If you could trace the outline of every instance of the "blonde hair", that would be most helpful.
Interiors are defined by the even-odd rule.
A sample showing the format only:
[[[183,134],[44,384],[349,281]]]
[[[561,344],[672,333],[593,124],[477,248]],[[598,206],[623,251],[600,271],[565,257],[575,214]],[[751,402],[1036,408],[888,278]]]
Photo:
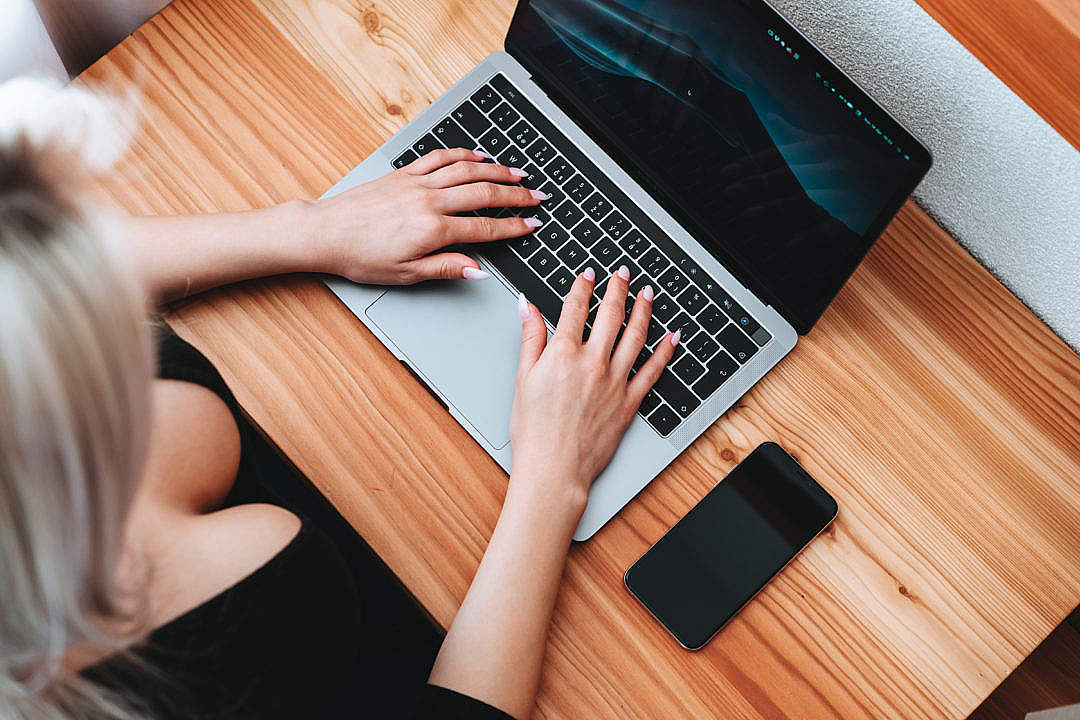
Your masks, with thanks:
[[[116,570],[123,543],[123,524],[134,494],[147,440],[153,357],[144,293],[103,218],[72,191],[71,178],[88,164],[101,166],[102,139],[116,136],[115,129],[102,134],[101,120],[108,117],[90,94],[16,80],[0,88],[0,205],[0,435],[0,717],[33,720],[79,717],[131,717],[124,700],[63,669],[60,658],[72,646],[120,648],[138,634],[138,596],[118,587]],[[89,142],[98,158],[72,151]],[[49,131],[50,124],[63,126],[64,131]]]

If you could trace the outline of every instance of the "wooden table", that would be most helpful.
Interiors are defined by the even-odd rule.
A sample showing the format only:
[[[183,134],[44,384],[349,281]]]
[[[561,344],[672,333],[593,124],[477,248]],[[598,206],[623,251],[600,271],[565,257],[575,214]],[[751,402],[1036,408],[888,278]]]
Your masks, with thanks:
[[[1080,360],[916,206],[908,203],[809,337],[594,538],[572,549],[554,623],[536,716],[548,718],[963,718],[1078,604],[1080,588]],[[514,4],[508,0],[347,2],[343,0],[178,0],[93,67],[79,81],[142,92],[143,124],[128,158],[100,184],[113,203],[138,214],[248,209],[298,197],[316,197],[485,55],[499,46]],[[493,528],[506,484],[503,472],[316,279],[298,276],[250,282],[176,305],[168,319],[220,367],[247,412],[348,519],[444,628],[452,620]],[[683,652],[622,588],[623,570],[752,448],[765,439],[779,440],[837,497],[842,511],[837,521],[711,643],[698,653]],[[1039,109],[1076,144],[1080,107],[1038,83],[1057,74],[1033,63],[1021,95],[1055,98]],[[992,62],[1010,68],[1010,49],[1046,29],[988,23],[973,28],[974,48],[1002,48]],[[950,0],[924,0],[954,31],[967,18],[1012,12],[1013,0],[982,0],[968,14]],[[1055,52],[1079,67],[1080,45],[1067,0],[1028,0],[1044,14],[1057,3],[1063,14]]]

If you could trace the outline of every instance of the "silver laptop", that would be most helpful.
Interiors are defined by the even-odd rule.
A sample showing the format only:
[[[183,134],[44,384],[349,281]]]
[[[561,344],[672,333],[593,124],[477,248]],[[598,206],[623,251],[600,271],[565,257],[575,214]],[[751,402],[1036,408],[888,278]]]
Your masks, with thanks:
[[[491,209],[493,215],[528,212],[543,221],[534,233],[520,239],[466,248],[495,278],[480,282],[431,282],[409,287],[366,287],[335,278],[325,282],[507,472],[513,462],[508,430],[520,341],[516,294],[523,291],[553,326],[575,275],[590,264],[598,272],[594,311],[611,273],[625,264],[632,272],[631,293],[650,283],[657,292],[644,360],[666,330],[683,329],[676,355],[632,422],[613,460],[593,485],[575,540],[591,537],[782,358],[813,325],[931,164],[927,149],[764,2],[753,0],[535,0],[519,3],[505,42],[506,51],[489,56],[328,191],[329,196],[388,173],[439,147],[483,148],[503,164],[528,171],[524,184],[552,194],[539,208]]]

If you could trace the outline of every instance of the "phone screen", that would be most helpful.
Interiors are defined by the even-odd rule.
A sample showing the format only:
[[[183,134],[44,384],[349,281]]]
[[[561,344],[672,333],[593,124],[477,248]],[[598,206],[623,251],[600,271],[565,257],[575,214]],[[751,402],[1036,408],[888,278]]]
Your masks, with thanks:
[[[702,647],[746,603],[837,515],[837,503],[791,456],[774,443],[762,444],[742,461],[625,573],[625,585],[684,646],[692,650]]]

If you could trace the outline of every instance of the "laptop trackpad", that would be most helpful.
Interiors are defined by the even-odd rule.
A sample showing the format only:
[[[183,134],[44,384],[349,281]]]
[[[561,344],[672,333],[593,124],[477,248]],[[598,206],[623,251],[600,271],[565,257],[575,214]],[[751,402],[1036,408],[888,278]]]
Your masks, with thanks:
[[[519,356],[521,328],[514,295],[495,278],[482,281],[439,281],[388,290],[365,313],[401,352],[413,368],[428,382],[497,450],[509,442],[508,428]]]

